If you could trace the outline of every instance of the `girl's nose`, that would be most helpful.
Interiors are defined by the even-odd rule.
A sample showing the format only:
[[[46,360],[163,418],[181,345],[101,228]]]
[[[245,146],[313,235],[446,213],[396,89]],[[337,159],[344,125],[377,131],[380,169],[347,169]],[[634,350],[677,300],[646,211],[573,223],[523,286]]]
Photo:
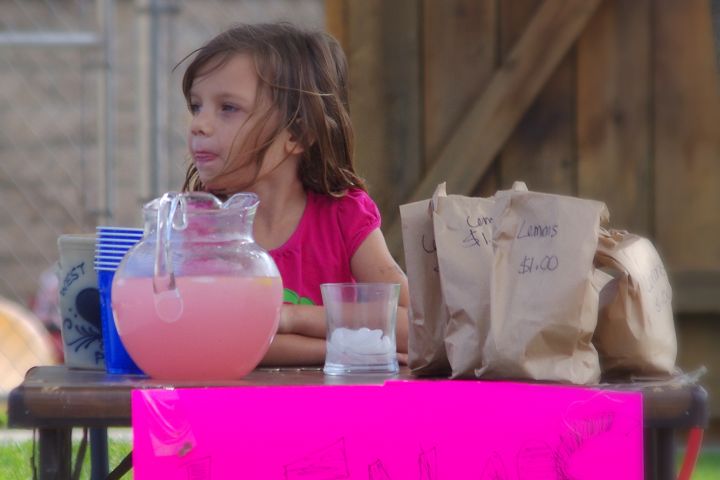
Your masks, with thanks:
[[[190,128],[192,135],[208,136],[212,134],[212,122],[208,114],[201,111],[195,114],[192,118]]]

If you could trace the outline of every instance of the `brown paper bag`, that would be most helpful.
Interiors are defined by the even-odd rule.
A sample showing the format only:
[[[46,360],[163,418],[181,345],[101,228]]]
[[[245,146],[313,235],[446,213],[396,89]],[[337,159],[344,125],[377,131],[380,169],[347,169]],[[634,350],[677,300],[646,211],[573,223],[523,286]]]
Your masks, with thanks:
[[[601,293],[609,297],[606,304],[601,308],[594,341],[599,353],[603,374],[618,375],[628,374],[641,375],[669,375],[674,372],[677,350],[677,343],[671,302],[672,290],[661,259],[652,243],[645,238],[623,231],[602,231],[595,260],[596,266],[610,272],[616,278]]]
[[[610,278],[593,267],[601,219],[608,217],[604,203],[570,197],[532,192],[504,191],[495,196],[493,240],[495,256],[491,288],[491,320],[489,333],[483,352],[483,367],[476,372],[481,377],[530,379],[585,384],[596,383],[600,377],[598,354],[591,342],[597,321],[599,291]]]
[[[492,220],[490,216],[494,201],[490,199],[453,195],[436,197],[433,203],[433,221],[442,292],[449,314],[449,318],[445,334],[445,346],[453,378],[474,377],[474,370],[481,367],[483,346],[486,338],[490,319],[490,284],[493,258],[492,243]]]
[[[443,340],[448,317],[447,308],[442,298],[431,212],[431,200],[425,200],[400,206],[402,233],[410,296],[408,365],[413,373],[419,375],[449,375],[450,370]]]

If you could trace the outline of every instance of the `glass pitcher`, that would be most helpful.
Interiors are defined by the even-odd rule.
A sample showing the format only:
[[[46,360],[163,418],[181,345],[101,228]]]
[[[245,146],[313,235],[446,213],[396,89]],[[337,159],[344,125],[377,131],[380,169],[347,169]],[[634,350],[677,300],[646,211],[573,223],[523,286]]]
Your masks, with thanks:
[[[171,192],[146,204],[143,209],[145,225],[143,238],[123,259],[114,277],[112,289],[112,306],[119,335],[129,354],[142,370],[154,378],[184,380],[223,380],[240,378],[256,367],[266,352],[278,326],[283,287],[279,272],[272,258],[253,240],[253,220],[259,201],[256,194],[239,192],[223,202],[211,194],[201,192],[183,193]]]

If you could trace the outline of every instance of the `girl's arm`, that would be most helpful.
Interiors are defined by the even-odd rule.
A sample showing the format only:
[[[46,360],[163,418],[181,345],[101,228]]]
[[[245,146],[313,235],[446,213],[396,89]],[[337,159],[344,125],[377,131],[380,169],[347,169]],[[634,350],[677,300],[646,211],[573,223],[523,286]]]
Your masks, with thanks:
[[[324,308],[322,305],[300,305],[284,304],[281,309],[280,324],[279,322],[278,333],[291,333],[316,338],[325,339],[326,335],[326,324]]]
[[[390,254],[381,230],[377,229],[370,233],[357,249],[351,260],[351,268],[353,276],[357,282],[376,282],[397,283],[401,285],[398,308],[396,332],[397,350],[401,353],[407,353],[408,331],[408,310],[409,298],[407,278]],[[297,334],[292,337],[304,336],[316,339],[325,339],[326,333],[326,324],[323,306],[301,305],[283,305],[278,334]]]
[[[278,333],[273,340],[268,351],[259,365],[264,367],[273,366],[294,366],[323,365],[325,358],[325,340],[320,338],[314,338],[301,335],[291,334],[284,334]]]
[[[401,353],[408,353],[408,317],[409,295],[407,277],[393,258],[389,251],[383,235],[380,229],[376,229],[362,242],[352,258],[351,265],[353,276],[357,282],[375,282],[396,283],[400,284],[400,293],[398,305],[396,332],[397,351]]]

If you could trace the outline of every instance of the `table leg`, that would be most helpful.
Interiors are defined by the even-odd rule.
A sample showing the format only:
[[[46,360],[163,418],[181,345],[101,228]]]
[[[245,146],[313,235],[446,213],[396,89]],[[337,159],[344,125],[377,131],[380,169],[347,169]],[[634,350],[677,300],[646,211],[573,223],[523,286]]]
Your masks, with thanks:
[[[657,439],[656,430],[648,428],[644,430],[644,480],[657,480]]]
[[[108,448],[108,437],[106,428],[90,428],[91,470],[90,480],[102,480],[106,478],[109,471]]]
[[[674,430],[670,428],[659,428],[657,431],[657,456],[658,480],[675,480],[675,445]]]
[[[39,480],[62,480],[71,478],[71,465],[72,451],[71,436],[72,428],[59,428],[55,429],[45,428],[39,429]]]

